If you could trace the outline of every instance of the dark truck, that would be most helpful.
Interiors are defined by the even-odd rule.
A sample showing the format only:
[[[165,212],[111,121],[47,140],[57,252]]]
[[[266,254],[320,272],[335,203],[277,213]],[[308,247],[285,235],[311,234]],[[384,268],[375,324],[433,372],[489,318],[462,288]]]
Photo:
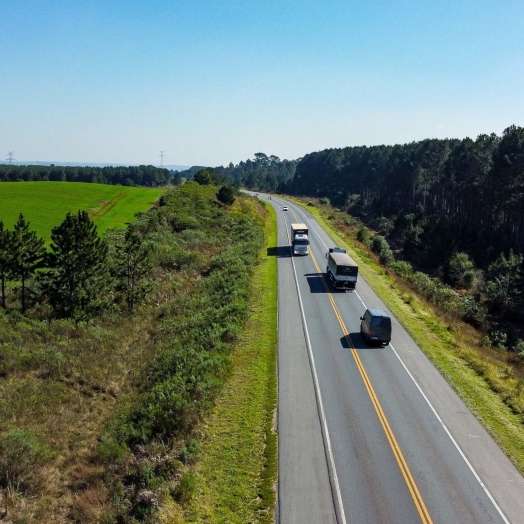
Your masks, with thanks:
[[[350,258],[345,249],[335,247],[329,249],[328,253],[326,253],[327,263],[327,273],[335,288],[348,289],[355,289],[358,275],[358,265]]]

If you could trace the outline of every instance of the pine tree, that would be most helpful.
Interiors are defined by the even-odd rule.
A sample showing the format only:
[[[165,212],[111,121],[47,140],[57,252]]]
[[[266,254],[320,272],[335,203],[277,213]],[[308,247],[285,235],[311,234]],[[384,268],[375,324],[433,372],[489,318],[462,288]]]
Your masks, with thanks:
[[[116,290],[122,298],[126,302],[128,311],[132,312],[136,303],[143,299],[151,287],[151,283],[148,277],[151,270],[151,263],[149,253],[140,234],[128,227],[122,239],[116,243],[114,256],[115,260],[113,271],[114,276],[116,280]]]
[[[225,186],[225,185],[221,187],[217,193],[216,196],[218,200],[226,205],[232,205],[235,200],[235,189],[230,186]]]
[[[12,264],[14,242],[13,233],[4,227],[4,223],[0,219],[0,272],[1,294],[1,304],[4,309],[6,309],[6,283],[10,275]]]
[[[78,319],[91,317],[94,313],[107,306],[108,302],[108,296],[107,289],[109,284],[108,255],[108,245],[99,238],[96,225],[92,222],[86,211],[80,211],[75,215],[69,212],[63,222],[52,230],[51,252],[49,256],[49,269],[45,279],[50,302],[54,310],[62,316]]]
[[[43,239],[37,237],[36,232],[29,230],[30,223],[25,220],[21,212],[17,222],[14,226],[12,237],[13,245],[11,264],[13,278],[21,280],[21,311],[25,314],[26,306],[26,286],[27,280],[33,276],[42,263],[46,251]]]

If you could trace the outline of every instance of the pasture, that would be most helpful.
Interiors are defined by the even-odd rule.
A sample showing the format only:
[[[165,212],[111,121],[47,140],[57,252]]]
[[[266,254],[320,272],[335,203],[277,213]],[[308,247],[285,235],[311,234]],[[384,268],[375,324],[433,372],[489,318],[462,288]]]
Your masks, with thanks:
[[[133,222],[137,211],[147,211],[166,190],[158,189],[74,182],[4,182],[0,183],[0,218],[8,229],[12,229],[21,211],[32,229],[48,243],[52,229],[62,223],[68,211],[75,213],[79,210],[86,210],[97,226],[99,234],[103,234],[108,227],[125,227],[126,223]]]

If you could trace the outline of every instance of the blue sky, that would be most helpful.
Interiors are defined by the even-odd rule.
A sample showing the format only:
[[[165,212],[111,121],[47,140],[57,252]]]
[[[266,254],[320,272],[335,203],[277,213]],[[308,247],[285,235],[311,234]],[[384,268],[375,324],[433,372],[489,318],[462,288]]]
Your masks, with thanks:
[[[257,151],[292,159],[329,147],[404,143],[427,138],[474,138],[482,133],[500,133],[512,123],[524,127],[524,1],[518,0],[418,0],[325,0],[321,1],[179,0],[0,0],[0,162],[12,150],[16,160],[39,160],[160,164],[160,151],[165,151],[164,164],[225,165],[252,157]]]

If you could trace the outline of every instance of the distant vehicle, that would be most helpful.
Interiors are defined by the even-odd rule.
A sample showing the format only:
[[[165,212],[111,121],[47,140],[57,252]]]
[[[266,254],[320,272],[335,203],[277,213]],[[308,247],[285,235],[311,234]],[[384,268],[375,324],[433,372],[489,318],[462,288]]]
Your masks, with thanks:
[[[360,329],[363,336],[368,343],[374,343],[386,345],[390,344],[392,330],[391,323],[391,319],[387,312],[379,309],[366,309],[364,315],[360,317],[361,323]]]
[[[335,247],[334,248],[329,248],[328,254],[326,252],[327,264],[326,272],[335,288],[350,289],[355,289],[358,275],[358,266],[347,254],[346,249]]]
[[[301,223],[295,223],[291,225],[291,233],[292,241],[293,255],[308,255],[308,247],[309,243],[308,232],[308,228],[305,224]]]
[[[285,205],[282,209],[282,211],[288,211],[288,207],[286,206]]]

